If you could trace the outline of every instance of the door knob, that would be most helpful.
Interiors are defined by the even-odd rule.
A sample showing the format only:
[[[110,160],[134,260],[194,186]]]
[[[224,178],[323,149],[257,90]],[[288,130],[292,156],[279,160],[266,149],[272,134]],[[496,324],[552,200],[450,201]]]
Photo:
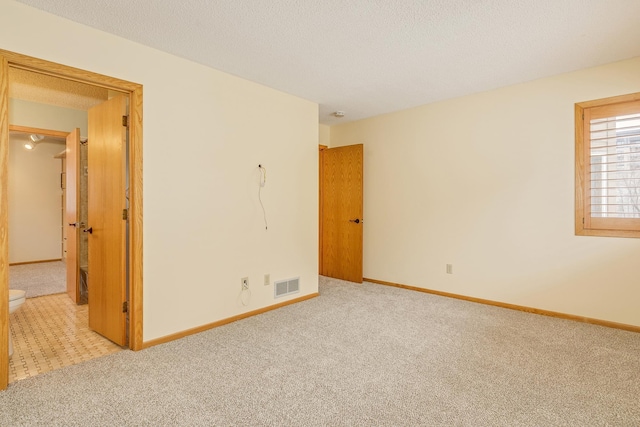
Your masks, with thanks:
[[[92,234],[92,227],[91,227],[87,229],[85,229],[82,231],[86,233],[87,232],[90,234]]]
[[[362,221],[361,220],[357,218],[353,220],[349,220],[350,222],[354,222],[354,223],[358,224]]]
[[[69,223],[69,226],[77,227],[78,225],[78,223],[76,222],[74,223]]]

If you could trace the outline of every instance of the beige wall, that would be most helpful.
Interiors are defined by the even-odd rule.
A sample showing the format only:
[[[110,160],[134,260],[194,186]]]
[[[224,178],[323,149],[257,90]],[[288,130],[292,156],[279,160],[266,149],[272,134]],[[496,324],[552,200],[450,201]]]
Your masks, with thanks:
[[[39,103],[17,99],[9,99],[9,120],[10,124],[15,125],[33,127],[44,129],[70,132],[76,128],[80,128],[82,137],[87,137],[87,111],[65,108]]]
[[[316,104],[48,14],[9,0],[0,0],[0,37],[2,48],[131,81],[144,85],[144,341],[150,340],[270,305],[286,299],[273,300],[273,286],[263,286],[263,275],[268,272],[273,280],[300,276],[301,290],[297,297],[317,292],[317,178],[318,108]],[[268,169],[268,181],[261,193],[270,229],[265,231],[258,197],[259,163]],[[241,277],[249,276],[252,295],[246,307],[240,301]],[[24,32],[28,26],[39,31]]]
[[[28,139],[24,136],[11,136],[9,150],[9,176],[8,186],[9,214],[9,263],[17,263],[57,259],[62,258],[62,218],[61,214],[62,192],[60,184],[61,170],[61,160],[53,157],[65,149],[63,144],[52,142],[42,142],[33,150],[24,149],[24,144]]]
[[[599,98],[640,91],[640,57],[630,60],[428,105],[396,113],[331,127],[331,147],[363,143],[365,152],[364,233],[364,277],[640,326],[640,239],[574,237],[574,103]],[[446,274],[446,263],[453,263],[453,275]]]
[[[319,145],[329,146],[330,144],[330,133],[331,127],[327,125],[320,124],[319,127]]]
[[[9,212],[10,216],[9,257],[11,263],[61,258],[61,194],[60,183],[61,161],[52,156],[64,150],[64,145],[51,142],[39,144],[35,150],[29,151],[23,149],[22,137],[15,136],[11,142],[9,172]],[[9,124],[60,131],[69,131],[80,127],[82,135],[87,135],[87,112],[84,111],[17,99],[9,99]],[[30,179],[16,179],[20,176]]]

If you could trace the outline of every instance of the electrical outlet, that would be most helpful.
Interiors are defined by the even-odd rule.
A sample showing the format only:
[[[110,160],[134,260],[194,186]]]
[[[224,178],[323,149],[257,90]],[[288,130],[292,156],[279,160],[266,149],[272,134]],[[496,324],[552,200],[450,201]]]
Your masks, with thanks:
[[[453,268],[452,264],[446,264],[446,273],[449,274],[453,274]]]
[[[241,282],[242,290],[248,290],[249,288],[249,281],[248,277],[245,277],[241,279]]]
[[[268,273],[264,275],[264,286],[269,286],[270,284],[270,273],[269,275]]]

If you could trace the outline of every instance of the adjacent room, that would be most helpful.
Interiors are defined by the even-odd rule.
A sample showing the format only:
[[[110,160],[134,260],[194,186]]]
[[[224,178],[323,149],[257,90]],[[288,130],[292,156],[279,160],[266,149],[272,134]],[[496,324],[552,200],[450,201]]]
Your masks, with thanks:
[[[0,0],[0,350],[0,425],[328,425],[441,426],[640,425],[640,80],[640,2],[624,0],[486,1],[292,2],[201,1],[167,2]],[[60,105],[61,92],[48,99],[15,95],[23,72],[100,92],[92,106]],[[9,340],[42,341],[36,327],[73,329],[78,318],[96,338],[44,343],[33,357],[9,355]],[[59,262],[65,276],[47,296],[28,297],[52,282],[50,274],[33,274],[32,284],[16,283],[16,267],[48,266]],[[56,178],[47,194],[21,183],[49,171]],[[92,356],[72,356],[69,363],[44,362],[76,345]],[[62,314],[28,306],[41,298],[55,298]],[[35,153],[43,163],[24,170],[15,162]],[[78,213],[67,205],[69,191],[77,191]],[[19,377],[16,369],[32,367],[34,374]],[[47,236],[35,229],[48,220]],[[13,297],[22,285],[27,297]],[[31,140],[37,149],[22,149]]]
[[[9,75],[9,113],[10,129],[8,170],[9,230],[9,288],[15,293],[24,291],[24,302],[11,313],[13,335],[10,349],[9,382],[28,377],[118,351],[120,347],[89,328],[88,285],[88,234],[81,231],[86,230],[88,197],[87,134],[88,109],[109,99],[109,90],[20,69],[11,69]],[[74,148],[77,159],[67,158],[67,135],[76,129],[82,136]],[[75,159],[77,172],[67,186],[67,168]],[[69,281],[77,282],[67,287]]]

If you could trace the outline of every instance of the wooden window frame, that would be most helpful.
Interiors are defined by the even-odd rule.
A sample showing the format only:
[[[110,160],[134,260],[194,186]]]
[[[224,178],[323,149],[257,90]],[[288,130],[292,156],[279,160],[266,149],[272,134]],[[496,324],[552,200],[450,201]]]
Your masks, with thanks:
[[[586,133],[586,127],[589,122],[589,112],[598,107],[614,108],[618,104],[640,101],[640,92],[631,94],[599,99],[575,104],[575,234],[581,236],[624,237],[631,237],[640,238],[640,230],[637,225],[629,227],[629,222],[640,223],[640,220],[624,220],[612,218],[607,219],[599,218],[592,222],[589,208],[590,186],[590,166],[589,162],[590,142]]]

